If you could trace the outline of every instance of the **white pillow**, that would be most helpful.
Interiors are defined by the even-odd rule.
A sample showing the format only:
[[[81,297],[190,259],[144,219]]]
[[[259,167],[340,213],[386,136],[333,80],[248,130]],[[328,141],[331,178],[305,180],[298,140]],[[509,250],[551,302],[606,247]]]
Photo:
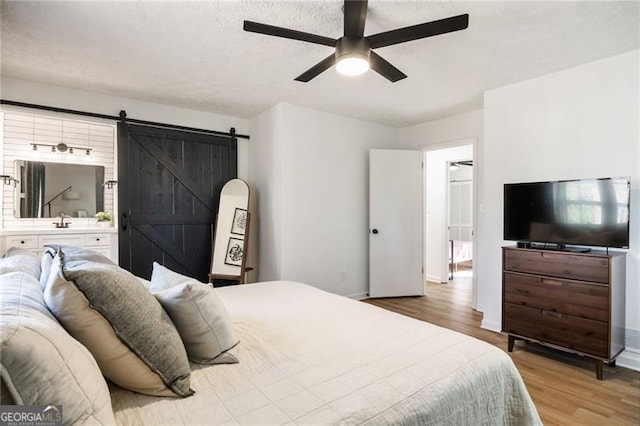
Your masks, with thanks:
[[[134,275],[111,263],[100,263],[87,260],[88,254],[78,253],[78,258],[59,250],[52,263],[49,279],[44,291],[44,300],[51,311],[72,336],[85,345],[93,355],[105,376],[122,387],[140,393],[157,396],[188,396],[194,393],[190,388],[190,368],[186,352],[179,335],[170,319],[156,299],[151,295]]]
[[[174,272],[154,262],[151,283],[149,289],[159,301],[172,320],[186,348],[189,360],[196,363],[209,364],[237,363],[238,359],[228,351],[237,345],[239,341],[235,336],[229,315],[225,307],[216,294],[212,286]]]
[[[108,387],[94,358],[84,346],[70,336],[50,313],[43,299],[43,294],[37,278],[24,273],[14,272],[1,275],[0,298],[0,341],[1,371],[3,390],[9,394],[14,403],[28,405],[63,405],[63,424],[115,424]],[[6,396],[3,392],[2,400],[6,402]]]
[[[40,259],[33,253],[21,248],[11,247],[0,259],[0,274],[3,274],[11,272],[24,272],[38,279],[40,278],[41,272]]]
[[[40,285],[43,291],[46,285],[50,274],[52,261],[56,253],[47,248],[46,248],[42,255],[41,260],[41,266]]]

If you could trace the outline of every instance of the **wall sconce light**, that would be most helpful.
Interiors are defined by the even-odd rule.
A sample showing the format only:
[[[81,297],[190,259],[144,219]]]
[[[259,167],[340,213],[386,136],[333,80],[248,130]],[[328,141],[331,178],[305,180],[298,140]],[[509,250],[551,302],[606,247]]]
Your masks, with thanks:
[[[34,151],[38,151],[38,147],[51,147],[51,152],[65,152],[68,150],[70,154],[74,154],[74,149],[83,150],[85,151],[86,155],[90,155],[92,148],[78,147],[70,146],[64,143],[60,143],[55,145],[50,144],[36,143],[31,143]]]
[[[107,180],[109,181],[105,181],[103,185],[105,187],[108,189],[113,189],[113,187],[119,182],[115,180]]]
[[[20,181],[11,176],[7,175],[0,175],[0,179],[3,180],[4,184],[7,185],[11,185],[12,181],[15,188],[17,185],[19,182]]]
[[[79,192],[78,191],[74,191],[70,190],[63,193],[62,198],[65,200],[79,200],[81,197]]]

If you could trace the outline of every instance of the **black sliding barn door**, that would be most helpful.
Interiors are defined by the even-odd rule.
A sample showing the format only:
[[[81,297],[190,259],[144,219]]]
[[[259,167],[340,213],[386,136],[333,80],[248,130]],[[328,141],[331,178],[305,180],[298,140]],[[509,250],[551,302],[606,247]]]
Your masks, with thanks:
[[[219,203],[220,190],[228,180],[237,177],[237,147],[235,138],[225,137],[120,123],[118,138],[119,175],[118,180],[118,198],[120,214],[119,231],[119,262],[122,267],[139,276],[149,279],[154,261],[180,273],[208,282],[211,253],[211,229]]]

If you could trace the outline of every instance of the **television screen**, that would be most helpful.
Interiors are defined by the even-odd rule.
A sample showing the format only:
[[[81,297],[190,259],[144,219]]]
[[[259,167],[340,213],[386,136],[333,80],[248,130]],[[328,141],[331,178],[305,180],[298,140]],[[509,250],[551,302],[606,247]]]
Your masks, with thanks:
[[[628,178],[603,178],[601,179],[590,179],[547,182],[511,183],[504,185],[504,239],[525,242],[553,243],[560,246],[574,245],[629,248],[629,218],[630,182]]]

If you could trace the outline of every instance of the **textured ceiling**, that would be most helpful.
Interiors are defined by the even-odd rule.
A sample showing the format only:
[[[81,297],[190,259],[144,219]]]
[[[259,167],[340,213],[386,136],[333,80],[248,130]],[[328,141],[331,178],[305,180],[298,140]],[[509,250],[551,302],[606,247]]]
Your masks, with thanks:
[[[243,32],[242,21],[246,19],[337,38],[342,34],[341,1],[298,1],[111,2],[1,1],[2,74],[8,76],[175,106],[249,118],[282,101],[342,115],[400,127],[482,107],[483,91],[639,48],[639,2],[500,2],[370,1],[365,35],[466,13],[471,17],[467,30],[375,50],[409,77],[393,84],[371,71],[361,77],[343,77],[332,68],[307,84],[294,81],[295,77],[331,53],[330,47]]]

